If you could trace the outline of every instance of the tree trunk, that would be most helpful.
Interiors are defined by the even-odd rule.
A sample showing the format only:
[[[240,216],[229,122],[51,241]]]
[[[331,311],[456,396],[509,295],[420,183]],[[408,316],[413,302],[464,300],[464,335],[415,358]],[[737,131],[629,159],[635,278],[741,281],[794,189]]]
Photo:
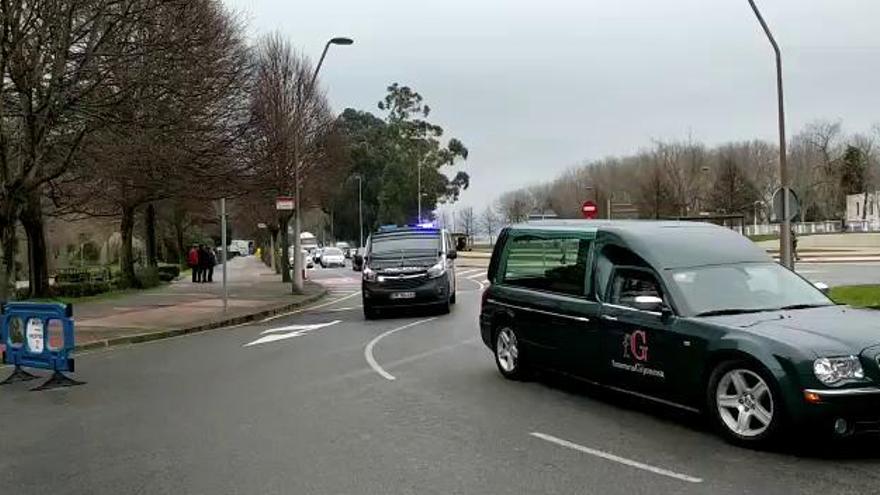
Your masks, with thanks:
[[[16,241],[15,229],[16,223],[14,212],[6,211],[0,218],[0,245],[2,245],[2,256],[0,260],[2,267],[0,267],[0,303],[10,299],[10,294],[14,294],[14,289],[16,280],[15,273],[15,263]]]
[[[28,247],[29,282],[29,296],[33,298],[44,298],[49,296],[49,279],[48,270],[47,247],[41,204],[40,192],[33,192],[21,214],[21,221],[27,235]]]
[[[124,287],[138,287],[139,283],[136,277],[134,267],[133,242],[133,235],[135,216],[135,207],[129,206],[124,206],[122,212],[120,230],[122,241],[120,256],[121,284]]]
[[[281,253],[280,258],[280,266],[283,283],[291,283],[291,278],[289,258],[290,245],[289,238],[289,232],[288,227],[291,217],[290,213],[285,213],[279,215]]]
[[[147,205],[145,216],[145,240],[146,258],[147,266],[152,267],[156,267],[158,264],[158,258],[156,232],[156,212],[154,204],[151,203]]]

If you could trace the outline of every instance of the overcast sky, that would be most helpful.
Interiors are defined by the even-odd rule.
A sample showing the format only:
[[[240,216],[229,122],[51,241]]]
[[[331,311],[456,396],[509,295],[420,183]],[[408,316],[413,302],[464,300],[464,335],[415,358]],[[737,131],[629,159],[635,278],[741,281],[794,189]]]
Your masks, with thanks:
[[[331,49],[320,78],[337,113],[348,107],[377,112],[376,105],[390,82],[406,83],[422,94],[433,109],[431,119],[467,145],[471,154],[464,168],[471,176],[471,186],[456,207],[469,205],[481,208],[503,191],[547,179],[585,160],[632,153],[654,140],[689,137],[708,143],[757,138],[776,140],[775,83],[772,52],[746,0],[516,0],[388,0],[224,0],[248,19],[251,36],[278,29],[300,49],[317,58],[327,38],[342,35],[354,38],[356,45]],[[866,131],[880,119],[880,0],[762,0],[758,1],[782,48],[785,67],[787,123],[791,134],[815,119],[841,119],[847,132]]]

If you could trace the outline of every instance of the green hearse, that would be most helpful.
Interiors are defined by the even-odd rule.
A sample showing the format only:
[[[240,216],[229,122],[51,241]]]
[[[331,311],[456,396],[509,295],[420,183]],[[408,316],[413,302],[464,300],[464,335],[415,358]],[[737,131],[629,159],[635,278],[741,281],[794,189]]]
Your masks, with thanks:
[[[591,221],[550,221],[511,226],[502,231],[491,259],[480,318],[482,340],[493,350],[498,369],[506,378],[523,378],[532,368],[553,368],[602,386],[680,408],[709,413],[724,436],[739,443],[755,444],[768,441],[787,427],[809,425],[841,436],[880,430],[880,313],[836,305],[819,288],[778,264],[747,239],[729,229],[697,222]]]

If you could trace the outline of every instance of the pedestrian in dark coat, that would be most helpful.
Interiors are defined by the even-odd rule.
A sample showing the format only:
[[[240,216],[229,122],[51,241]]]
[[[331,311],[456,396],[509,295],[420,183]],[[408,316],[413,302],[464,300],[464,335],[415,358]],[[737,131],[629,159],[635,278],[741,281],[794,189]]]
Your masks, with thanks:
[[[206,247],[204,244],[200,244],[198,249],[199,259],[199,273],[197,279],[197,283],[203,283],[207,281],[207,273],[209,261],[206,252]]]
[[[216,254],[215,256],[214,250],[206,247],[205,251],[203,253],[206,259],[207,282],[212,283],[213,281],[213,276],[214,268],[217,263]]]

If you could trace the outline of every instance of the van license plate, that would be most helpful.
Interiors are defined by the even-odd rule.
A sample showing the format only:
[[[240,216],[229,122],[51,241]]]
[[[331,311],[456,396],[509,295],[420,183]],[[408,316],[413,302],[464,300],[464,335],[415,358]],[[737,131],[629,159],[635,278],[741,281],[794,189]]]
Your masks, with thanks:
[[[411,299],[415,298],[415,292],[394,292],[396,293],[391,293],[390,298],[393,299]]]

